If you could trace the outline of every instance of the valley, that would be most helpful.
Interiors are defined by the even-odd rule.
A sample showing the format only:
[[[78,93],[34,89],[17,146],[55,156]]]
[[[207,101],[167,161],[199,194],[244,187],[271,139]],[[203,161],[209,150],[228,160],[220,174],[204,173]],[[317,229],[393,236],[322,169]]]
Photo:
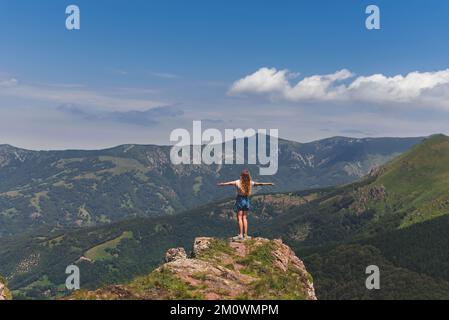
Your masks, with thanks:
[[[449,138],[441,135],[428,138],[386,164],[374,170],[358,181],[335,187],[316,188],[298,192],[272,192],[253,196],[254,214],[250,215],[250,228],[253,235],[271,239],[281,238],[304,262],[313,279],[318,299],[449,299],[448,247],[449,211],[445,208],[449,197],[449,180],[445,179],[449,173]],[[231,211],[233,198],[226,198],[173,215],[158,215],[151,217],[138,217],[103,225],[71,229],[54,229],[3,237],[0,246],[0,272],[8,281],[15,298],[29,299],[62,297],[68,294],[63,285],[65,280],[64,270],[68,264],[75,263],[81,268],[82,289],[93,290],[109,285],[133,281],[135,277],[148,274],[163,262],[165,251],[173,247],[184,247],[188,253],[196,236],[226,238],[235,234],[235,219]],[[372,264],[379,266],[381,271],[381,290],[368,291],[365,287],[365,267]]]

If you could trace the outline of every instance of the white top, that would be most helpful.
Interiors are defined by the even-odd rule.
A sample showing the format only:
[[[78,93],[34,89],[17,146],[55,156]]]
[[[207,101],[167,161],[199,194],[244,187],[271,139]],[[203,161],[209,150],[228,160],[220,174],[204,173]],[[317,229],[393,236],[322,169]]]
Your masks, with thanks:
[[[241,183],[240,179],[235,181],[234,180],[234,184],[236,188],[238,196],[239,195],[245,196],[241,193]],[[251,184],[253,187],[255,184],[255,183],[252,179]]]

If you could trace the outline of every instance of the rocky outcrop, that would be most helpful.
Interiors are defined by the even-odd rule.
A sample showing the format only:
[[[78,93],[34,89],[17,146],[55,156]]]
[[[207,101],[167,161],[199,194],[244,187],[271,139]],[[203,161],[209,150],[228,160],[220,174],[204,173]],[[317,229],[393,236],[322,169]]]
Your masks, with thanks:
[[[385,201],[388,195],[386,189],[384,185],[368,185],[370,186],[365,186],[358,189],[354,192],[354,202],[351,207],[357,214],[361,214],[365,212],[369,206],[370,203],[374,202],[379,203]]]
[[[203,237],[199,237],[194,239],[193,250],[192,255],[193,257],[197,257],[203,252],[209,249],[211,244],[212,243],[211,238]]]
[[[0,300],[10,300],[12,297],[10,292],[6,286],[6,282],[1,276],[0,278]]]
[[[166,252],[165,261],[167,263],[178,260],[187,258],[187,255],[184,248],[172,248],[174,249],[170,249]]]
[[[186,255],[184,248],[176,248],[168,250],[165,263],[147,276],[141,277],[126,285],[111,286],[92,292],[79,291],[70,298],[75,299],[195,299],[220,300],[245,299],[249,300],[262,299],[273,299],[316,300],[312,277],[306,270],[304,264],[287,245],[280,240],[271,240],[260,238],[242,241],[232,241],[203,237],[195,239],[191,256]]]
[[[368,177],[375,178],[376,178],[382,175],[385,171],[385,167],[381,166],[378,166],[371,169],[368,174]]]

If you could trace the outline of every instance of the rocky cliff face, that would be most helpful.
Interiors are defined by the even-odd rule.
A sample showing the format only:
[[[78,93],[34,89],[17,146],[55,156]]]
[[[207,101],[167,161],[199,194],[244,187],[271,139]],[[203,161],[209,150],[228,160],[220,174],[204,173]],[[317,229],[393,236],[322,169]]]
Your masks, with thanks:
[[[12,298],[10,292],[6,286],[6,282],[4,281],[2,277],[0,277],[0,300],[10,300]]]
[[[168,250],[166,257],[166,263],[147,276],[141,277],[126,285],[119,285],[107,287],[93,292],[79,291],[70,298],[76,299],[205,299],[209,300],[238,299],[279,299],[316,300],[312,277],[306,270],[304,264],[287,245],[283,244],[281,240],[271,240],[260,238],[242,241],[229,241],[213,238],[195,238],[192,254],[189,258],[183,248],[176,248]]]

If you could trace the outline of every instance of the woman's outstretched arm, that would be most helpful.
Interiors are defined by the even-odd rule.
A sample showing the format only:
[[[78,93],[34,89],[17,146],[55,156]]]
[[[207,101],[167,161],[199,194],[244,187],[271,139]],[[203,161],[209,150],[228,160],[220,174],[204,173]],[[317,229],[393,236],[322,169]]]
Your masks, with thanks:
[[[268,183],[256,182],[253,184],[256,186],[273,186],[276,184],[272,183]]]
[[[236,182],[235,184],[235,181],[230,181],[232,182],[226,182],[216,184],[219,186],[235,186]]]

